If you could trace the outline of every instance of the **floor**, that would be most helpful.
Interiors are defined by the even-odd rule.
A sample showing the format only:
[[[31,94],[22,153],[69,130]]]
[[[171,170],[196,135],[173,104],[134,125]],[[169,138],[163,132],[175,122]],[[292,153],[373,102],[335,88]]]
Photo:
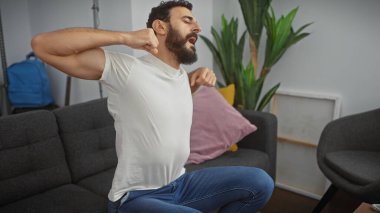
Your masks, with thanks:
[[[276,187],[271,199],[267,204],[260,212],[263,213],[311,213],[314,208],[317,204],[319,200],[317,200],[282,189]],[[337,192],[337,193],[324,209],[321,213],[351,213],[359,206],[361,202],[354,199],[348,195],[340,191]]]

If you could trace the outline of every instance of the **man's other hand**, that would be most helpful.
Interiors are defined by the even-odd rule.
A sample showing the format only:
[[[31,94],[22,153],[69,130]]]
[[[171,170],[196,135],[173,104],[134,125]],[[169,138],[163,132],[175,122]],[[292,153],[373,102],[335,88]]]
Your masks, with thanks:
[[[211,87],[215,86],[216,80],[217,80],[216,77],[215,73],[210,69],[208,68],[203,67],[199,68],[190,73],[189,72],[189,77],[190,85],[192,93],[193,93],[201,86],[206,86]]]

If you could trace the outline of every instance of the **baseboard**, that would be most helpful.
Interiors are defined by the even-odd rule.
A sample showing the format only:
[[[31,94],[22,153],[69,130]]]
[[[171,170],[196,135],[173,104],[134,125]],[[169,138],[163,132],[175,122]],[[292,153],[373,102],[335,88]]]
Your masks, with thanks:
[[[313,199],[320,200],[322,196],[312,193],[308,192],[298,188],[277,182],[275,183],[276,187],[286,190],[302,195]]]

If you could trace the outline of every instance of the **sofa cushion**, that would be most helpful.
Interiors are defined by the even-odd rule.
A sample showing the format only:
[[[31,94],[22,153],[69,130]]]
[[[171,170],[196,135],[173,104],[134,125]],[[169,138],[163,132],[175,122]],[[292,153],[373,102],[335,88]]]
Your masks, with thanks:
[[[85,178],[77,183],[79,185],[95,193],[104,197],[107,197],[112,185],[112,182],[115,171],[115,167],[106,171],[98,173],[98,174]]]
[[[6,204],[71,182],[71,178],[65,158],[64,151],[58,133],[55,117],[51,112],[41,110],[3,117],[0,121],[0,205]]]
[[[267,153],[260,151],[251,149],[243,148],[239,148],[238,152],[227,152],[220,156],[214,159],[205,162],[200,164],[186,164],[186,171],[188,172],[208,167],[225,166],[246,166],[257,167],[263,169],[267,171],[270,167],[269,162],[269,157]]]
[[[74,105],[56,110],[54,112],[56,116],[61,136],[69,166],[72,173],[73,182],[77,182],[80,180],[111,168],[115,167],[117,163],[115,148],[115,137],[114,122],[108,111],[106,98],[96,100]]]
[[[107,199],[99,196],[80,187],[72,184],[68,184],[27,198],[10,204],[2,207],[0,207],[0,212],[8,213],[77,213],[102,213],[106,212]]]
[[[338,151],[336,152],[332,152],[327,154],[325,159],[327,164],[335,171],[342,176],[346,178],[352,182],[360,185],[364,185],[372,183],[380,180],[380,152],[362,151]]]

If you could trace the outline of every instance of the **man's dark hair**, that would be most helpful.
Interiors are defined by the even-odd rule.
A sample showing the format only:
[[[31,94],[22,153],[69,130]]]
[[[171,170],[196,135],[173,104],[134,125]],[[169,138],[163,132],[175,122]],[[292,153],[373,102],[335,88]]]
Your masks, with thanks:
[[[189,2],[185,0],[174,0],[170,1],[161,1],[161,4],[160,2],[159,6],[152,8],[151,12],[149,15],[149,17],[147,23],[146,22],[147,28],[152,28],[152,25],[153,21],[158,19],[163,21],[167,22],[170,20],[170,16],[169,13],[172,8],[177,7],[184,7],[190,10],[191,12],[192,8],[192,4]]]

